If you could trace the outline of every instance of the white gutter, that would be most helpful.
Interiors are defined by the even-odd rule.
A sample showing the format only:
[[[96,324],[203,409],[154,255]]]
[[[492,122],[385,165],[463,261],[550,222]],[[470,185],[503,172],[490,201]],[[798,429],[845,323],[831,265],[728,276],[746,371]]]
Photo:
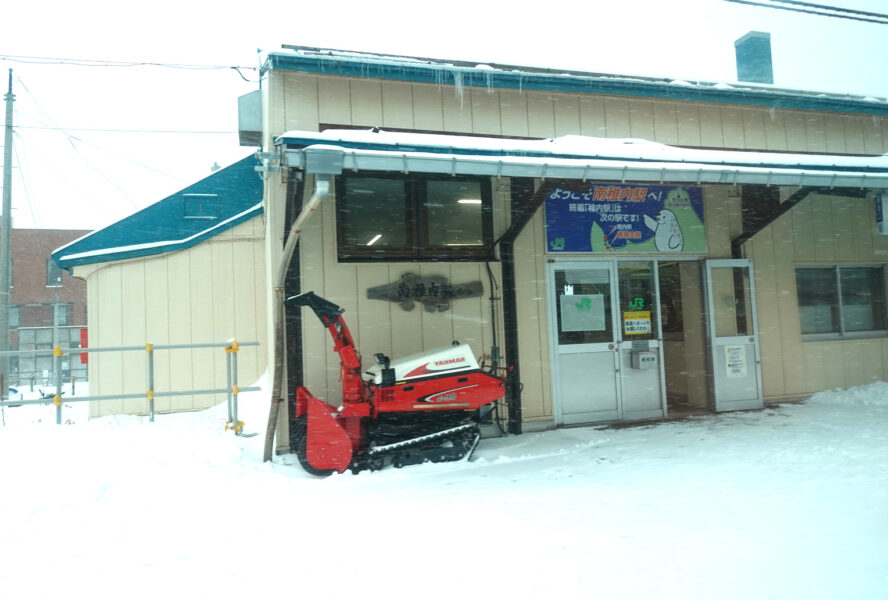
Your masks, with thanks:
[[[312,162],[314,155],[340,155],[343,171],[388,171],[540,178],[648,182],[740,184],[861,188],[888,188],[888,157],[861,158],[860,162],[877,163],[875,170],[868,164],[853,168],[853,157],[823,156],[821,165],[785,164],[778,163],[765,166],[741,164],[663,160],[643,160],[627,158],[573,158],[475,155],[457,152],[449,154],[412,151],[354,149],[328,144],[314,144],[304,148],[283,150],[283,165],[302,169]],[[764,153],[756,153],[755,158],[762,158]],[[812,157],[805,155],[806,162],[811,162]],[[785,157],[769,154],[776,159]],[[831,162],[833,158],[843,160]]]

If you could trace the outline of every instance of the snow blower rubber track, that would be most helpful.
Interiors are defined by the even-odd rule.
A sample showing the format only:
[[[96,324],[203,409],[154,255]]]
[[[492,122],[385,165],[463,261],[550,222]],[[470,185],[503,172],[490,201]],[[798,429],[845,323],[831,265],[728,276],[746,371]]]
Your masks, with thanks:
[[[411,439],[384,445],[371,447],[356,456],[350,467],[354,473],[364,469],[377,470],[383,468],[388,461],[396,468],[426,462],[440,462],[462,460],[469,460],[481,436],[479,427],[472,422],[458,427]]]

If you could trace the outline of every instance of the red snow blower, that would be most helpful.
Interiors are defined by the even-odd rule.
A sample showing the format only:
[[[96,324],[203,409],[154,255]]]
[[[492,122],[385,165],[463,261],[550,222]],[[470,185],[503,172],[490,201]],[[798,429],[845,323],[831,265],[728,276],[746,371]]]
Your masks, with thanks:
[[[376,354],[376,364],[361,374],[361,360],[342,315],[344,309],[310,292],[286,299],[286,306],[306,306],[312,309],[332,336],[341,364],[342,404],[338,409],[316,398],[304,386],[297,387],[295,395],[295,422],[291,428],[290,443],[304,469],[314,475],[328,475],[335,471],[381,469],[388,463],[397,467],[429,461],[434,462],[452,461],[470,457],[480,438],[479,421],[492,410],[496,401],[505,395],[505,379],[481,368],[468,346],[459,343],[392,361],[382,354]]]

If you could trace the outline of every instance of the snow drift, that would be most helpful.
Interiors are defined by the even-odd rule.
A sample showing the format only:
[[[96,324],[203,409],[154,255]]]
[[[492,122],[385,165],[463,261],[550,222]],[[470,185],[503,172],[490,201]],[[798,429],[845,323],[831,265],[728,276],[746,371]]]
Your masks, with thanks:
[[[708,415],[677,422],[568,429],[481,441],[474,462],[433,464],[317,479],[306,475],[288,454],[262,464],[261,437],[239,438],[224,430],[225,406],[192,414],[159,415],[153,424],[134,416],[85,421],[81,405],[65,405],[67,425],[56,427],[51,407],[7,408],[0,438],[0,595],[13,599],[194,597],[335,598],[630,598],[882,598],[888,562],[888,384],[878,384],[818,394],[805,403],[774,406],[761,411]],[[240,411],[250,432],[264,426],[268,394],[242,394]]]

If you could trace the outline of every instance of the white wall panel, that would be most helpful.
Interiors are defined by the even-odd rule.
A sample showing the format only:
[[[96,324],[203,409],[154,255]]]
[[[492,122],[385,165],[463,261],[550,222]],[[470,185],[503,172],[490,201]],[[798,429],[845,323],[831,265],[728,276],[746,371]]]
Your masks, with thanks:
[[[266,369],[264,239],[255,235],[257,218],[190,249],[164,255],[98,265],[86,275],[90,300],[89,315],[90,346],[97,347],[135,346],[222,342],[235,338],[242,342],[259,341],[260,347],[243,347],[238,355],[240,384],[242,388],[253,384]],[[225,352],[220,348],[203,350],[153,350],[155,392],[226,387]],[[98,395],[143,393],[147,391],[147,352],[140,350],[123,353],[105,352],[91,356],[89,370],[91,393]],[[204,408],[225,400],[225,395],[188,396],[156,398],[155,411],[159,413]],[[146,414],[148,407],[147,400],[132,399],[124,401],[105,401],[91,404],[90,416],[124,413]]]

